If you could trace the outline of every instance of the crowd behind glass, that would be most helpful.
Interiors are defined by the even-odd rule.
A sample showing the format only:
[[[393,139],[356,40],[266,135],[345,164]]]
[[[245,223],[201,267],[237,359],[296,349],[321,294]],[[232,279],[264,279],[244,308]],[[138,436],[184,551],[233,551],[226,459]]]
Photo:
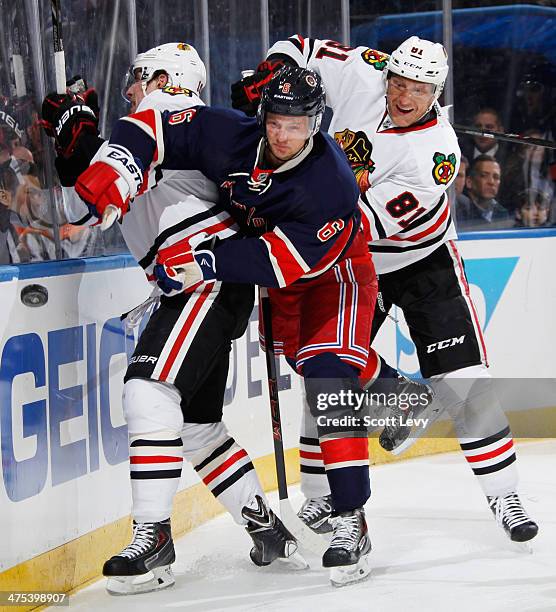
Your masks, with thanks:
[[[0,64],[0,264],[20,263],[118,253],[126,250],[117,226],[104,234],[97,228],[74,227],[65,221],[62,195],[53,173],[51,143],[41,133],[38,108],[43,92],[36,85],[36,72],[30,68],[22,50],[24,87],[15,75],[21,63],[15,60],[16,41],[10,35],[2,42]],[[452,211],[459,232],[521,228],[526,229],[556,226],[556,157],[554,149],[507,142],[486,137],[458,135],[463,156],[453,191]],[[556,68],[548,59],[538,55],[522,70],[511,100],[501,100],[499,105],[492,103],[493,96],[472,96],[470,100],[456,98],[454,103],[458,123],[488,131],[512,133],[553,141],[556,133]],[[113,18],[110,26],[120,35],[108,37],[93,29],[88,35],[97,37],[89,42],[90,52],[83,56],[95,63],[93,49],[111,69],[103,90],[96,82],[89,83],[101,90],[101,107],[105,108],[101,123],[106,136],[112,121],[127,112],[119,90],[119,81],[129,63],[129,22]],[[202,56],[206,45],[199,44],[202,29],[197,13],[183,17],[181,37],[164,29],[153,33],[152,24],[137,11],[138,50],[179,38],[194,43]],[[224,82],[219,53],[230,62],[228,48],[242,49],[242,37],[238,29],[237,40],[221,42],[220,49],[210,48],[210,58],[203,57],[210,66],[213,86],[208,89],[208,99],[219,105],[225,104],[225,92],[238,75],[235,64],[246,61],[245,57],[236,60],[234,67],[228,66],[228,83]],[[318,24],[308,22],[307,13],[293,22],[290,30],[281,32],[285,26],[278,13],[291,11],[291,1],[281,0],[270,16],[270,43],[296,31],[295,25],[313,29],[313,36],[324,38],[340,37],[339,15],[333,16],[334,26],[317,30]],[[79,10],[89,10],[88,20],[103,14],[103,0],[80,3]],[[68,54],[70,69],[87,73],[87,61]],[[400,2],[399,12],[415,10],[424,3]],[[231,0],[214,0],[208,16],[222,4],[230,11]],[[250,61],[257,62],[258,46],[249,49]],[[431,0],[425,8],[437,10],[442,3]],[[357,22],[352,18],[351,25],[364,23],[365,16],[359,11]],[[48,75],[42,88],[48,91],[54,80]],[[457,62],[453,77],[457,87],[459,75]],[[88,78],[98,73],[98,58],[95,72],[90,66]],[[49,24],[42,31],[44,38],[50,35]],[[363,3],[353,1],[352,10]],[[48,24],[48,16],[45,10],[44,22]],[[67,30],[72,36],[71,22]]]

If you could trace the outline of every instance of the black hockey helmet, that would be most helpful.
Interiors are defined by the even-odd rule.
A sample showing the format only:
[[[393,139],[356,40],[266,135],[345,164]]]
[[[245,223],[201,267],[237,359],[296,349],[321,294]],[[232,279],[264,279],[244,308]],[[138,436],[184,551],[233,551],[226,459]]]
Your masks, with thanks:
[[[312,135],[318,132],[325,108],[325,91],[320,76],[311,70],[293,66],[285,65],[272,79],[263,90],[257,113],[257,119],[262,132],[266,134],[265,125],[266,113],[270,112],[282,115],[299,116],[306,116],[314,118],[310,127]]]

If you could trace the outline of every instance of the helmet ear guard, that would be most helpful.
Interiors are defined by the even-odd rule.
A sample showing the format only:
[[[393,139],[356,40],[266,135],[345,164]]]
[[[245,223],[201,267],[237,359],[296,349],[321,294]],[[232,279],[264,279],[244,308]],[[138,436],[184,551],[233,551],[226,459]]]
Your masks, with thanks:
[[[266,136],[265,120],[268,112],[284,115],[295,116],[306,116],[310,118],[310,132],[308,138],[319,132],[325,108],[325,91],[320,76],[310,70],[294,66],[286,65],[273,77],[263,90],[260,103],[257,112],[257,120],[262,133]]]

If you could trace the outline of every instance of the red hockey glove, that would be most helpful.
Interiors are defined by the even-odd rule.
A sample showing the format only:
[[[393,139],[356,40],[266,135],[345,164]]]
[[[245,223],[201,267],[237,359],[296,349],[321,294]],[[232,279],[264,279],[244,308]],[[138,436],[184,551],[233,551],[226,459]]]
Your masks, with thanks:
[[[232,84],[231,89],[231,99],[233,108],[243,111],[247,116],[255,116],[260,100],[262,91],[267,84],[284,65],[284,61],[280,59],[276,60],[267,60],[262,62],[258,65],[257,70],[253,75],[244,78],[237,82]]]
[[[79,176],[75,185],[75,189],[78,194],[84,201],[93,215],[98,218],[102,218],[108,205],[113,205],[118,209],[120,218],[129,211],[130,193],[129,188],[126,181],[109,165],[100,161],[93,163],[93,164]]]
[[[108,143],[104,143],[99,150],[93,164],[78,177],[75,187],[76,192],[85,202],[94,216],[102,218],[107,208],[111,203],[117,210],[119,219],[128,212],[130,200],[137,194],[143,182],[143,169],[138,161],[125,147]],[[103,224],[102,229],[107,229],[111,224]]]
[[[159,251],[154,269],[154,273],[159,287],[167,296],[173,296],[183,292],[192,294],[202,283],[216,280],[215,258],[212,251],[207,249],[193,250],[189,239],[186,239]]]

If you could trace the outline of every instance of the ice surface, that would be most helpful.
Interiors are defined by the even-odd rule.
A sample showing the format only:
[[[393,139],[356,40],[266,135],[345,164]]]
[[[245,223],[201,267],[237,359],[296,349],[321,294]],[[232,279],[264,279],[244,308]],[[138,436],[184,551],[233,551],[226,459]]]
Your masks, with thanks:
[[[70,602],[71,610],[189,610],[197,612],[224,610],[228,612],[258,610],[293,612],[358,611],[405,612],[426,610],[432,612],[556,611],[556,440],[518,444],[518,465],[521,477],[519,491],[525,507],[540,526],[539,535],[532,542],[533,554],[521,553],[495,523],[482,492],[461,453],[452,453],[376,467],[371,470],[372,497],[367,506],[367,515],[373,547],[371,558],[373,570],[368,581],[338,589],[329,584],[327,571],[322,568],[317,558],[307,555],[311,570],[289,572],[276,564],[266,568],[256,568],[248,558],[251,539],[224,514],[176,541],[175,586],[163,591],[126,597],[114,597],[106,594],[102,580],[72,596]],[[291,487],[292,503],[296,509],[303,501],[298,487]],[[271,503],[277,508],[277,495],[271,494]]]

